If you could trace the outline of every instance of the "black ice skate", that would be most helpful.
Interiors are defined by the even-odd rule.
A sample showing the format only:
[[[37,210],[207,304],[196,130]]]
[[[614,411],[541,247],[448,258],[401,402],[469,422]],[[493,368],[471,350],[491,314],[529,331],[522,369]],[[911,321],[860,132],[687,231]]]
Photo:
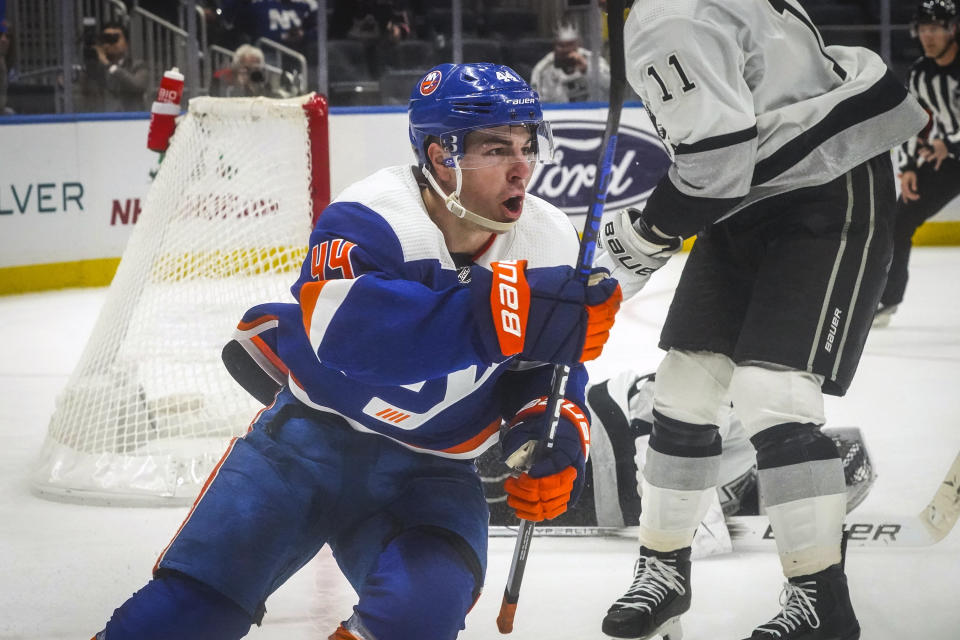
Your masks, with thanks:
[[[841,563],[816,573],[789,579],[781,596],[782,610],[775,618],[757,628],[747,640],[859,640],[860,628],[850,601],[846,578]]]
[[[872,324],[872,328],[885,328],[891,323],[892,315],[897,311],[898,304],[886,305],[881,304],[876,311]]]
[[[665,640],[679,640],[683,637],[679,617],[690,608],[690,547],[664,553],[641,547],[635,570],[634,580],[628,591],[611,606],[602,624],[602,631],[610,637],[643,640],[659,635]]]

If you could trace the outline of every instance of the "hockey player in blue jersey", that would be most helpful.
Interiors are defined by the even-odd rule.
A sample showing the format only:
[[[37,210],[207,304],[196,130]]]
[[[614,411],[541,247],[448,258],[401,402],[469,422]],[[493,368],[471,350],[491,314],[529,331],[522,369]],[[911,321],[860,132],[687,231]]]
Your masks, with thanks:
[[[296,303],[265,303],[246,312],[223,359],[240,384],[269,405],[256,417],[247,435],[232,442],[182,526],[156,563],[152,580],[115,611],[99,639],[225,639],[242,637],[264,616],[266,598],[327,543],[359,597],[353,612],[330,637],[341,640],[455,639],[481,589],[485,569],[488,511],[473,459],[498,441],[512,462],[543,430],[553,363],[572,367],[553,453],[506,481],[510,504],[522,518],[537,520],[559,516],[577,497],[589,448],[589,423],[584,407],[585,361],[599,356],[621,297],[618,284],[598,271],[591,284],[580,284],[571,267],[578,254],[578,236],[563,212],[524,191],[537,161],[549,161],[553,143],[536,94],[512,69],[491,63],[435,66],[413,89],[409,109],[409,134],[420,166],[386,168],[346,189],[318,218],[294,293]]]

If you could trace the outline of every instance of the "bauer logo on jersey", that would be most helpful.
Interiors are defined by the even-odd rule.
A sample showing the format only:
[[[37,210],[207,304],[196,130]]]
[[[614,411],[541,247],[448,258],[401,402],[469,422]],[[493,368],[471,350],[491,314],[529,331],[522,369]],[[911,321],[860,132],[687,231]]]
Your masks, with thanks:
[[[442,78],[442,74],[440,70],[434,70],[429,73],[421,80],[419,90],[422,96],[427,96],[433,93],[439,86]]]
[[[589,209],[597,159],[605,125],[603,121],[577,121],[550,120],[556,151],[556,165],[538,165],[527,191],[550,202],[568,214],[584,214]],[[652,190],[667,171],[670,160],[655,132],[620,124],[613,169],[607,196],[607,209],[634,206],[644,203]]]

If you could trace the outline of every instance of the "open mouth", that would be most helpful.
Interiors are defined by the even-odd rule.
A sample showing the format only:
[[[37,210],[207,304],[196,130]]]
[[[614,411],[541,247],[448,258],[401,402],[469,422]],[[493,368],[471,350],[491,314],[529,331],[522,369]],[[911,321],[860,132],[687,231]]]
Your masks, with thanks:
[[[508,212],[514,216],[519,216],[522,210],[524,196],[519,195],[506,199],[502,204],[508,211]]]

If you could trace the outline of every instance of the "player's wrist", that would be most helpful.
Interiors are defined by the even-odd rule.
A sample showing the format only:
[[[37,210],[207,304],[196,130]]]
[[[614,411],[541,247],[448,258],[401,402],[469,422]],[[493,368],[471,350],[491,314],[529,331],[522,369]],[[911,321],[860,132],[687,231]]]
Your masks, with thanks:
[[[660,232],[648,222],[646,216],[634,209],[627,209],[605,214],[601,222],[599,237],[600,250],[597,254],[596,265],[608,270],[613,278],[619,282],[624,300],[628,299],[641,290],[654,272],[663,266],[671,256],[682,248],[682,239],[678,236],[672,238]]]
[[[671,254],[679,250],[682,246],[682,237],[670,235],[662,231],[645,217],[642,212],[632,208],[627,210],[633,228],[642,242],[649,246],[648,255],[655,255],[664,252]]]

